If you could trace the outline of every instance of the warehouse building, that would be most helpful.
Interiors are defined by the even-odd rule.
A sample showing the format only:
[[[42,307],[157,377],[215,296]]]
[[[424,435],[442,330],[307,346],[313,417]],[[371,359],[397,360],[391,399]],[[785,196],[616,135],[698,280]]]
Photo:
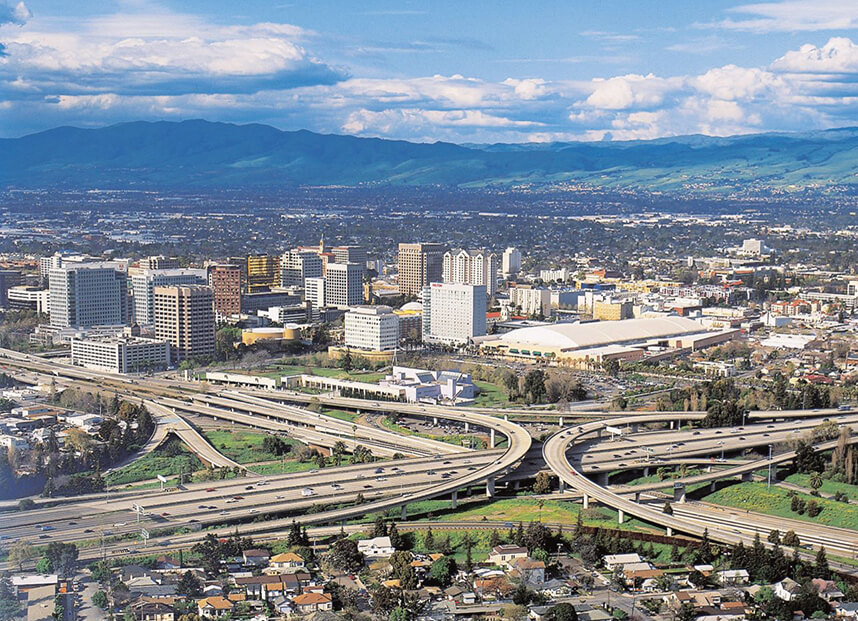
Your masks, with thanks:
[[[742,332],[737,329],[710,331],[703,325],[691,319],[670,316],[658,318],[643,318],[614,321],[574,323],[563,323],[522,328],[499,335],[490,335],[476,340],[484,354],[519,359],[542,360],[584,368],[600,364],[606,359],[637,360],[647,357],[673,355],[685,351],[694,351],[731,340]]]

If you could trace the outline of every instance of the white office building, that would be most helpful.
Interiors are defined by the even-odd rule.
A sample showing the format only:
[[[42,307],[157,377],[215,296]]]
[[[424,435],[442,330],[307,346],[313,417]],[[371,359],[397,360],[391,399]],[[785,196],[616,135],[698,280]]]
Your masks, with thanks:
[[[399,339],[399,319],[389,306],[358,306],[349,310],[344,317],[345,347],[352,349],[371,351],[391,351],[396,349]]]
[[[170,345],[167,341],[146,339],[128,336],[73,338],[71,342],[71,358],[73,364],[91,369],[123,374],[154,370],[164,370],[170,365]]]
[[[355,263],[328,263],[325,278],[325,305],[343,308],[359,305],[362,301],[364,265]]]
[[[534,287],[525,285],[523,286],[511,287],[509,291],[510,303],[516,311],[526,315],[537,316],[541,315],[547,317],[551,315],[551,292],[548,288]]]
[[[122,264],[110,262],[67,264],[62,267],[51,269],[49,275],[50,322],[53,327],[84,327],[127,324],[129,319],[129,300],[127,284],[127,274]]]
[[[146,269],[130,275],[134,297],[134,316],[137,323],[143,325],[153,325],[155,320],[154,311],[154,291],[155,287],[165,286],[207,284],[207,269]]]
[[[472,250],[462,249],[447,250],[443,257],[442,272],[443,281],[447,283],[458,283],[476,285],[484,285],[488,294],[493,295],[497,289],[497,281],[498,263],[496,255],[483,249]]]
[[[314,308],[320,308],[325,306],[325,279],[321,277],[317,277],[313,278],[308,278],[304,280],[305,294],[305,301]]]
[[[486,289],[484,285],[473,285],[454,283],[433,283],[423,291],[423,323],[424,341],[454,345],[466,345],[473,337],[486,335]]]
[[[324,273],[324,262],[318,251],[303,249],[293,249],[281,256],[281,264],[280,281],[282,286],[304,286],[307,278],[321,278]]]
[[[502,259],[502,273],[505,278],[509,276],[517,274],[521,269],[521,254],[519,250],[513,247],[509,247],[503,252]]]

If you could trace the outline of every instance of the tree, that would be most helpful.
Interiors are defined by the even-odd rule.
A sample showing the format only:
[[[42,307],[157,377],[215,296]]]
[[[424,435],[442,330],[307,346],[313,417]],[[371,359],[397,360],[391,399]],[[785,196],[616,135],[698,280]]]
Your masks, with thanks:
[[[385,519],[383,515],[379,514],[376,518],[374,525],[373,533],[373,537],[381,537],[388,536],[388,530],[387,525]]]
[[[774,544],[779,544],[781,543],[779,530],[773,528],[770,532],[767,538],[768,542]]]
[[[451,557],[444,556],[433,562],[430,567],[429,576],[442,588],[449,586],[457,571],[457,565],[455,559]]]
[[[203,594],[203,584],[195,574],[194,572],[186,571],[182,575],[176,586],[176,593],[190,597],[195,597]]]
[[[813,573],[814,571],[814,578],[829,579],[830,575],[830,570],[827,559],[827,555],[824,546],[817,551],[815,559]]]
[[[693,621],[696,619],[697,615],[694,605],[688,602],[684,602],[680,607],[677,613],[676,617],[677,621]]]
[[[325,556],[324,561],[328,566],[337,571],[345,573],[353,573],[358,571],[364,566],[364,556],[358,549],[356,542],[349,539],[340,539],[333,544]]]
[[[670,502],[666,501],[665,502],[663,508],[663,513],[669,515],[673,515],[673,509]]]
[[[397,592],[391,588],[383,586],[378,586],[373,590],[371,595],[373,612],[380,616],[384,616],[388,615],[398,606],[400,598]]]
[[[18,618],[21,612],[21,605],[16,595],[15,590],[8,576],[0,576],[0,621],[12,621]]]
[[[351,353],[349,348],[346,349],[341,361],[341,368],[348,373],[352,370],[353,366],[353,361]]]
[[[36,572],[40,574],[48,574],[53,571],[53,567],[49,559],[45,557],[41,557],[37,562],[35,566]]]
[[[223,553],[221,545],[216,535],[208,533],[202,542],[195,544],[191,549],[194,553],[200,555],[200,562],[206,573],[212,576],[217,576],[221,570],[221,561],[223,557]]]
[[[784,535],[782,543],[785,546],[796,548],[800,546],[800,540],[796,533],[792,530],[788,530]]]
[[[822,487],[823,483],[822,477],[821,477],[820,473],[816,472],[812,472],[809,479],[809,484],[813,490],[818,490]]]
[[[332,450],[332,457],[334,458],[336,465],[340,465],[342,458],[347,451],[347,447],[344,441],[339,440],[333,445]]]
[[[418,583],[416,573],[414,568],[411,564],[412,560],[412,554],[407,551],[397,551],[390,557],[390,561],[393,576],[400,581],[400,589],[407,590],[415,589]]]
[[[31,560],[35,556],[35,552],[30,543],[25,540],[19,539],[13,543],[9,548],[8,555],[8,561],[12,566],[17,566],[19,571],[22,571],[23,565]]]
[[[528,609],[524,606],[513,604],[506,604],[502,610],[502,616],[507,621],[522,621],[528,617]]]
[[[435,547],[434,535],[430,526],[428,527],[424,537],[424,546],[427,551],[432,551]]]
[[[608,376],[615,377],[619,374],[620,368],[619,360],[612,358],[606,359],[602,362],[602,369]]]
[[[527,606],[533,597],[533,594],[524,583],[520,583],[512,594],[513,603],[520,606]]]
[[[93,594],[92,599],[93,604],[97,607],[103,610],[106,610],[108,606],[108,601],[106,593],[102,590],[98,590]]]
[[[549,609],[546,616],[549,621],[578,621],[578,616],[573,605],[569,603],[563,602],[556,605]]]
[[[45,553],[46,558],[50,561],[53,571],[64,577],[70,576],[74,573],[78,556],[78,549],[73,543],[51,542],[48,546]]]
[[[393,523],[388,530],[388,535],[390,539],[392,547],[397,550],[402,549],[406,547],[403,538],[399,533],[395,523]]]
[[[540,403],[544,400],[546,395],[545,378],[545,373],[540,369],[535,369],[530,371],[525,375],[523,391],[529,402],[536,403]]]
[[[533,493],[539,495],[549,494],[552,488],[551,481],[551,477],[546,471],[537,473],[533,487]]]

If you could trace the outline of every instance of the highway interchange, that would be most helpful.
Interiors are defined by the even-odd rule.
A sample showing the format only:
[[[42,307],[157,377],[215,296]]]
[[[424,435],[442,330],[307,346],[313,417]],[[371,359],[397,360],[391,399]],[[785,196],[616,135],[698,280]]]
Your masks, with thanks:
[[[60,501],[55,508],[41,507],[3,517],[0,538],[30,538],[33,542],[66,541],[88,542],[106,536],[105,548],[114,553],[128,548],[130,539],[144,527],[152,537],[146,547],[154,549],[193,543],[209,526],[242,523],[241,532],[274,535],[287,529],[293,520],[305,524],[336,524],[363,517],[367,513],[401,507],[405,518],[409,502],[441,497],[455,499],[458,492],[482,484],[492,496],[496,481],[514,471],[525,460],[533,440],[525,428],[511,420],[546,414],[506,410],[493,417],[485,410],[362,400],[329,395],[311,395],[251,389],[213,388],[201,383],[159,378],[129,378],[90,371],[0,349],[0,367],[26,381],[90,387],[94,384],[123,396],[143,397],[159,423],[149,447],[171,431],[215,465],[231,465],[187,422],[187,416],[202,416],[234,424],[249,425],[327,448],[340,441],[349,449],[362,444],[379,456],[405,455],[409,458],[286,475],[244,478],[190,485],[179,491],[142,490]],[[733,429],[664,430],[665,426],[701,419],[703,413],[615,413],[576,411],[573,415],[591,422],[568,422],[541,447],[545,465],[559,477],[562,488],[574,490],[587,504],[596,501],[619,511],[621,520],[631,515],[671,532],[701,536],[705,529],[713,540],[725,543],[750,543],[754,533],[791,526],[808,545],[824,545],[842,556],[858,549],[857,533],[742,512],[694,502],[676,503],[673,515],[662,512],[665,496],[657,490],[675,486],[676,480],[641,486],[608,487],[609,476],[618,472],[683,463],[705,465],[709,471],[677,482],[688,484],[751,474],[770,465],[765,456],[769,444],[775,445],[774,463],[784,463],[794,457],[786,447],[790,440],[809,432],[825,418],[858,430],[858,414],[830,410],[807,412],[753,412],[749,418],[766,420]],[[440,419],[507,441],[505,448],[473,451],[446,443],[345,421],[294,405],[312,400],[326,406],[365,412],[389,412],[436,421]],[[737,460],[748,449],[758,449],[764,457]],[[204,530],[180,535],[168,534],[179,527]],[[360,493],[365,503],[353,504]],[[139,517],[131,508],[141,506]]]

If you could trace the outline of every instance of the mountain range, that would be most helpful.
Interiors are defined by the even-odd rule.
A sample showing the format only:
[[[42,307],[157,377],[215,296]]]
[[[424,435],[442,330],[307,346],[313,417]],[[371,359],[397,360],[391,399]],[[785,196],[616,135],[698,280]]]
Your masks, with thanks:
[[[0,188],[216,189],[230,187],[276,188],[303,185],[347,185],[378,184],[474,187],[561,183],[581,183],[601,187],[715,194],[744,190],[761,191],[798,191],[810,188],[852,190],[858,180],[858,127],[788,134],[758,134],[721,138],[694,135],[645,141],[467,145],[438,142],[432,144],[282,130],[259,124],[238,125],[197,120],[178,122],[129,122],[96,129],[61,127],[17,138],[0,140]]]

